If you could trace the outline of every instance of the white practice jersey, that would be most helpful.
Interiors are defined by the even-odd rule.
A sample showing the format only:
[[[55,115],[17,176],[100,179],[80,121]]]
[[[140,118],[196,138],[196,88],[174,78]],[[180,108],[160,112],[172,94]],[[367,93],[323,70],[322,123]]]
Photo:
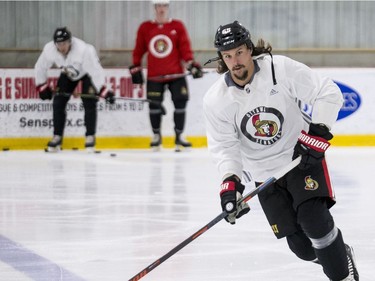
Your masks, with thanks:
[[[35,65],[35,79],[36,85],[41,85],[47,81],[47,71],[54,65],[58,68],[62,69],[67,68],[73,69],[77,75],[68,78],[74,81],[80,80],[84,75],[88,74],[91,78],[93,84],[98,92],[105,83],[105,78],[104,71],[101,65],[95,49],[92,45],[88,44],[81,40],[75,37],[72,37],[70,52],[65,56],[58,51],[53,41],[47,43],[44,48]]]
[[[219,80],[209,89],[204,98],[204,110],[209,150],[213,157],[220,174],[223,178],[230,174],[235,174],[241,178],[243,171],[249,171],[255,181],[262,182],[272,176],[292,160],[294,148],[301,130],[308,131],[309,124],[305,114],[300,109],[301,102],[313,106],[311,121],[315,123],[322,123],[331,128],[343,103],[343,99],[340,89],[331,79],[321,77],[314,71],[303,64],[283,56],[274,56],[273,60],[277,84],[273,85],[271,66],[271,57],[267,54],[255,60],[257,70],[251,82],[243,88],[236,86],[230,76],[229,72],[221,76]]]

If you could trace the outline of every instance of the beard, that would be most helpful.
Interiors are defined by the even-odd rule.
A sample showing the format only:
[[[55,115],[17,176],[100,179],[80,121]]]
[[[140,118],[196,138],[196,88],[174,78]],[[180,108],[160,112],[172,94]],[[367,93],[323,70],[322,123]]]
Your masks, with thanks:
[[[247,69],[245,69],[242,74],[243,75],[234,74],[236,73],[232,72],[233,76],[237,78],[238,80],[243,81],[247,79],[248,77],[248,73],[249,73]],[[236,67],[232,68],[232,71],[242,68],[245,68],[245,66],[241,65],[239,66],[234,66]]]
[[[242,74],[242,75],[233,74],[238,80],[245,81],[248,77],[248,70],[245,70]]]

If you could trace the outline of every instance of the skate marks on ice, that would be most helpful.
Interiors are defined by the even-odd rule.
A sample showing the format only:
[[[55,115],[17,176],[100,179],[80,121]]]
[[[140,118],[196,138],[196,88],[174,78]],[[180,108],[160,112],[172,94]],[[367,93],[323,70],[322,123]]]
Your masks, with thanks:
[[[127,280],[181,242],[220,213],[219,196],[219,178],[206,150],[193,149],[185,154],[165,150],[158,153],[140,150],[129,151],[121,150],[90,154],[70,152],[51,154],[33,151],[9,151],[0,153],[0,280],[14,281],[45,280],[57,280],[114,281]],[[200,280],[217,281],[289,281],[293,280],[310,281],[326,281],[319,265],[298,260],[288,249],[285,240],[275,240],[256,198],[249,200],[251,212],[239,220],[234,226],[221,222],[141,279],[147,281],[196,281]],[[371,186],[375,149],[347,149],[331,148],[327,153],[327,159],[336,193],[337,203],[332,210],[338,227],[342,229],[345,240],[354,247],[361,281],[373,281],[375,274],[375,226],[371,223],[375,189]],[[115,153],[118,157],[109,157],[109,153]]]

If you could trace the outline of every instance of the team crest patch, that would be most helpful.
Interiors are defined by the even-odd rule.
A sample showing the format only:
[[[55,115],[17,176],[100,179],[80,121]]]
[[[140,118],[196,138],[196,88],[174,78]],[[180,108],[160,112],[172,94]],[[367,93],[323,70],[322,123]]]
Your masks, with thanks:
[[[271,107],[260,106],[248,112],[244,115],[241,121],[240,128],[241,126],[241,131],[246,138],[255,143],[266,146],[271,145],[275,143],[281,138],[282,134],[282,128],[284,121],[284,117],[281,112],[276,109]]]
[[[309,190],[312,191],[318,189],[319,185],[317,181],[311,178],[311,176],[307,176],[306,178],[305,176],[305,190]]]
[[[255,127],[256,131],[255,136],[258,136],[271,137],[275,136],[278,131],[278,127],[276,122],[269,120],[261,120],[259,119],[259,115],[254,115],[252,119],[253,126]]]
[[[155,36],[150,40],[149,45],[149,50],[152,54],[154,56],[158,58],[164,58],[166,57],[172,52],[173,46],[172,40],[167,36],[163,34],[160,34]]]

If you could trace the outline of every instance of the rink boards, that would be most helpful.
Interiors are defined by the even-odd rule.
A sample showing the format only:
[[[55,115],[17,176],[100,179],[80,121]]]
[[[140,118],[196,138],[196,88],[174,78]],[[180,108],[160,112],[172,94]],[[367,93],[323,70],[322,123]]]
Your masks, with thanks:
[[[41,101],[35,92],[34,69],[0,69],[0,149],[42,149],[51,136],[53,127],[52,116],[52,101]],[[127,69],[105,69],[107,82],[115,91],[117,99],[115,105],[108,105],[101,99],[98,104],[97,147],[102,148],[148,148],[151,134],[148,114],[148,103],[142,101],[145,97],[145,90],[134,89]],[[373,93],[373,83],[375,75],[375,68],[315,68],[318,72],[333,79],[339,85],[345,101],[333,130],[335,137],[332,142],[335,146],[375,146],[375,115],[372,110],[372,106],[375,102],[375,97]],[[193,79],[187,75],[190,96],[190,100],[188,104],[185,136],[192,142],[194,147],[206,147],[206,142],[202,104],[203,96],[210,86],[217,80],[219,76],[214,69],[206,69],[207,73],[200,79]],[[83,148],[85,130],[83,118],[84,113],[79,95],[79,87],[67,107],[67,118],[64,142],[64,148]],[[173,106],[170,98],[170,94],[167,90],[164,103],[167,112],[162,121],[163,141],[164,147],[172,147],[174,139]],[[49,74],[51,84],[55,84],[60,70],[52,69]],[[311,113],[312,108],[306,107],[306,112]]]

